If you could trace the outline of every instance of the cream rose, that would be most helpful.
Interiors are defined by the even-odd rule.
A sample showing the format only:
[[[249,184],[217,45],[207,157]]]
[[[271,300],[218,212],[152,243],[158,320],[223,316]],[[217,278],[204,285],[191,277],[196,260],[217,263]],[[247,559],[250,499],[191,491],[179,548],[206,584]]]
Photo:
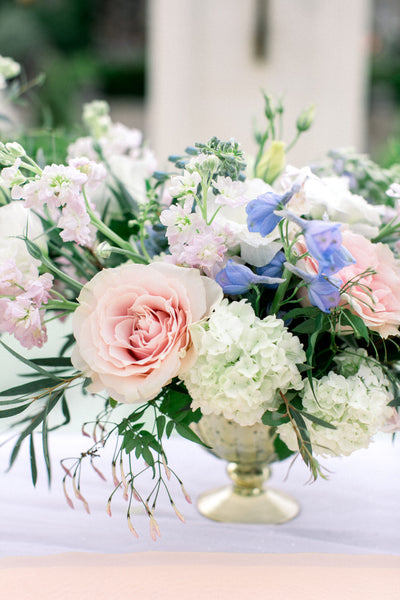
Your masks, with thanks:
[[[105,390],[116,400],[127,403],[142,402],[154,398],[167,383],[181,371],[193,357],[189,326],[209,316],[214,306],[222,300],[222,290],[216,282],[201,275],[198,271],[164,263],[153,263],[149,265],[128,264],[112,269],[103,270],[84,286],[78,298],[80,305],[74,313],[73,330],[76,342],[72,358],[73,365],[93,381],[88,389],[93,392]]]

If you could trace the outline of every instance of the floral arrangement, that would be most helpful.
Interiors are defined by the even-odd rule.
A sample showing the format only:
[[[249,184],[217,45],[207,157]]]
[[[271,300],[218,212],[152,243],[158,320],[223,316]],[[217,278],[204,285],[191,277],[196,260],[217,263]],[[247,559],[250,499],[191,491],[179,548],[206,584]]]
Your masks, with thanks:
[[[178,517],[183,518],[168,490],[169,477],[176,478],[187,500],[189,495],[168,462],[163,441],[175,432],[194,443],[202,443],[191,426],[204,415],[216,413],[247,427],[260,422],[274,428],[277,461],[299,452],[315,479],[321,472],[318,456],[346,455],[369,444],[376,432],[400,430],[398,377],[400,308],[399,218],[400,180],[386,172],[374,188],[375,198],[363,198],[358,192],[366,183],[356,176],[363,158],[341,154],[341,170],[338,174],[338,154],[333,155],[334,164],[297,168],[287,165],[287,154],[296,139],[312,125],[313,108],[303,111],[297,120],[295,140],[287,145],[275,135],[285,109],[265,94],[266,127],[256,136],[260,149],[254,161],[246,158],[237,142],[214,139],[188,148],[184,154],[170,157],[172,168],[163,173],[139,132],[112,121],[106,102],[96,101],[84,106],[83,120],[87,135],[71,142],[64,160],[56,163],[41,150],[28,154],[18,140],[1,142],[0,273],[0,331],[16,338],[24,348],[43,347],[43,357],[33,359],[0,341],[30,372],[21,385],[1,391],[0,416],[20,425],[9,463],[13,463],[24,440],[30,443],[32,478],[36,484],[35,431],[40,430],[46,464],[50,477],[49,431],[70,421],[68,395],[73,386],[82,385],[82,401],[90,408],[90,395],[104,395],[104,410],[93,419],[90,447],[77,458],[63,461],[65,495],[72,506],[71,493],[88,508],[81,485],[82,462],[89,461],[97,472],[96,457],[103,446],[113,439],[115,447],[111,468],[115,488],[106,503],[109,514],[113,495],[119,490],[128,501],[127,517],[130,530],[137,535],[130,516],[133,499],[142,503],[149,517],[152,537],[160,534],[154,514],[159,491],[165,490]],[[71,329],[57,356],[46,356],[47,322],[52,319],[68,319]],[[55,425],[50,423],[51,412],[60,404],[65,422]],[[153,480],[148,494],[139,485],[144,472],[150,472]],[[132,405],[128,416],[116,417],[120,404]],[[1,71],[2,81],[18,75],[18,70]],[[354,168],[345,170],[346,159]]]

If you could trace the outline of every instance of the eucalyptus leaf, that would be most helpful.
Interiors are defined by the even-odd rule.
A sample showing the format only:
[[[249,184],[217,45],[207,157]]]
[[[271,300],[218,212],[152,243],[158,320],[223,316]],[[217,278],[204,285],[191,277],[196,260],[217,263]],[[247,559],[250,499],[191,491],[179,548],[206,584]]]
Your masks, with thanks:
[[[301,414],[307,419],[315,423],[326,428],[335,430],[338,428],[337,427],[328,422],[309,413],[303,410],[300,410]]]
[[[47,371],[32,361],[27,359],[11,348],[2,341],[0,339],[0,344],[11,354],[16,358],[34,370],[40,373],[49,378],[51,378],[57,381],[62,381],[62,378],[52,374],[51,372]]]
[[[16,407],[3,410],[0,411],[0,418],[8,418],[16,415],[19,414],[31,406],[32,402],[28,402],[30,403],[25,404],[22,406],[18,406]]]
[[[275,427],[289,422],[289,418],[287,414],[282,414],[277,411],[266,411],[262,416],[262,423],[268,426]]]
[[[31,472],[32,482],[34,486],[36,486],[37,480],[37,467],[33,436],[34,435],[30,434],[30,462]]]
[[[53,378],[46,378],[44,379],[36,380],[7,389],[0,392],[0,396],[12,396],[23,395],[25,396],[41,390],[46,390],[54,386],[55,382]]]

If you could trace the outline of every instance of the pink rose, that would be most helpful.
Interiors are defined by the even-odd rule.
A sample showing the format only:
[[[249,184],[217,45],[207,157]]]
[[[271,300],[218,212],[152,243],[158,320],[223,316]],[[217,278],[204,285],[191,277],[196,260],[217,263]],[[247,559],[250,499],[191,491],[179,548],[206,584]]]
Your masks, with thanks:
[[[93,381],[88,389],[93,392],[105,390],[117,401],[129,403],[146,401],[155,397],[170,380],[178,375],[185,364],[193,358],[189,330],[190,325],[209,316],[215,304],[221,300],[223,295],[220,287],[215,281],[200,275],[199,271],[159,262],[148,265],[126,264],[116,268],[101,271],[83,287],[78,300],[80,304],[74,313],[73,330],[76,342],[72,358],[73,365]]]
[[[355,259],[357,263],[347,266],[335,275],[345,283],[357,277],[368,268],[372,268],[375,272],[360,279],[358,283],[350,287],[343,295],[343,304],[348,303],[351,311],[361,317],[368,328],[379,333],[383,339],[391,335],[398,335],[398,329],[400,322],[400,264],[387,245],[380,243],[374,244],[362,236],[346,229],[343,233],[343,244]]]

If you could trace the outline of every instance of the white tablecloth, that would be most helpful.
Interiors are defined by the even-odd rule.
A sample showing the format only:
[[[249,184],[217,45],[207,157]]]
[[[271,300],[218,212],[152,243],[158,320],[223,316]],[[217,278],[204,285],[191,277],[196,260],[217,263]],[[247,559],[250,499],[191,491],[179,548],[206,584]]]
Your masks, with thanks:
[[[343,459],[333,459],[324,463],[332,471],[328,478],[308,485],[309,473],[300,460],[296,461],[288,474],[290,460],[274,465],[271,485],[295,496],[301,504],[301,513],[292,521],[283,525],[242,525],[218,523],[206,519],[197,512],[195,504],[187,504],[178,488],[174,488],[174,500],[186,519],[185,525],[177,519],[165,496],[161,498],[156,515],[161,531],[161,538],[154,542],[149,535],[148,517],[141,511],[134,515],[134,525],[140,536],[138,540],[129,532],[126,522],[126,503],[118,496],[112,507],[112,519],[106,513],[106,501],[113,488],[107,457],[97,463],[107,476],[108,481],[104,482],[87,466],[82,479],[82,492],[89,502],[91,514],[86,514],[79,502],[75,500],[76,510],[71,510],[66,504],[61,485],[62,471],[58,461],[62,457],[73,456],[87,448],[88,441],[79,434],[54,433],[51,439],[53,477],[52,488],[48,489],[44,468],[40,467],[37,489],[32,488],[28,458],[28,449],[24,448],[11,471],[2,475],[0,494],[0,556],[45,555],[68,552],[127,553],[149,551],[263,553],[400,554],[400,443],[393,445],[389,437],[380,438],[368,448]],[[186,488],[194,500],[199,493],[228,482],[224,463],[196,445],[176,437],[168,442],[167,451],[170,463],[184,482]],[[0,450],[0,463],[2,471],[6,470],[10,448],[4,445]]]

